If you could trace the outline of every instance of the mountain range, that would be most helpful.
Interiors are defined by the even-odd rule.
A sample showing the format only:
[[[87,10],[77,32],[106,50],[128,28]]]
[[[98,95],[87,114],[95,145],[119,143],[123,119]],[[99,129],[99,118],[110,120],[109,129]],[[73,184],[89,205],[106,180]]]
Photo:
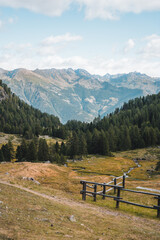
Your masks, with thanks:
[[[27,103],[32,106],[39,109],[43,112],[49,113],[59,117],[60,121],[64,123],[72,119],[89,122],[99,115],[102,117],[115,110],[115,108],[120,107],[129,100],[141,96],[157,93],[160,91],[160,78],[153,78],[141,73],[134,72],[126,74],[121,74],[113,75],[107,74],[103,76],[97,75],[92,75],[85,70],[81,69],[74,70],[70,68],[68,69],[37,69],[33,71],[20,68],[11,71],[0,69],[0,79],[10,87],[13,93],[14,93]]]

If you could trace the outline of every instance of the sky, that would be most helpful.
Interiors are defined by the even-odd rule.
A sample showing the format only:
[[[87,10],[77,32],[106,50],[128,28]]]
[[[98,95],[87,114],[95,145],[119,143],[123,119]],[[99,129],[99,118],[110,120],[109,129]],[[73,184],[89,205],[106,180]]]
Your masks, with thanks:
[[[66,68],[71,68],[76,69],[81,68],[87,70],[90,74],[100,74],[98,75],[125,73],[136,71],[155,77],[160,77],[160,0],[63,0],[0,0],[0,68],[11,70],[18,68],[26,68],[31,70],[55,68],[59,69]]]

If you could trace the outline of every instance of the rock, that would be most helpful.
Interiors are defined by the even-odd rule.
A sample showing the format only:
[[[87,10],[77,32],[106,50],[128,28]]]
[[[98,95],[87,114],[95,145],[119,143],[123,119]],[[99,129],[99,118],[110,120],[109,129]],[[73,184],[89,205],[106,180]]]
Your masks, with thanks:
[[[49,161],[44,162],[47,164],[52,163]]]
[[[74,216],[75,215],[71,215],[69,218],[70,221],[72,222],[76,222],[76,220]]]
[[[31,177],[24,177],[21,179],[26,180],[33,181],[35,183],[39,185],[41,184],[33,178]]]
[[[41,221],[46,222],[50,222],[50,220],[46,218],[42,218],[44,219],[41,219]]]
[[[0,201],[0,204],[3,204],[3,201]]]
[[[6,171],[5,175],[9,175],[8,171],[7,173]]]
[[[27,180],[27,177],[24,177],[21,179],[26,180]]]
[[[67,167],[67,164],[64,164],[64,167]]]

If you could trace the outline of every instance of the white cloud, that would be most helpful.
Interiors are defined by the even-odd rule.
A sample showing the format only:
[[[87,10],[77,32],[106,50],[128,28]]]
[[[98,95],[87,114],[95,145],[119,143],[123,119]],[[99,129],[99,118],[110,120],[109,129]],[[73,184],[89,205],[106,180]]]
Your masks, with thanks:
[[[147,41],[147,42],[145,46],[140,52],[140,54],[142,54],[144,58],[160,58],[160,36],[155,34],[151,35],[145,38],[144,40]]]
[[[51,16],[60,16],[63,12],[68,10],[70,8],[71,4],[76,4],[77,6],[81,6],[81,10],[85,9],[85,12],[86,18],[91,19],[97,18],[108,19],[112,20],[113,19],[117,19],[120,13],[126,13],[131,12],[135,13],[139,13],[145,11],[159,11],[160,9],[160,1],[158,0],[154,0],[150,1],[146,0],[57,0],[59,1],[53,0],[44,0],[46,1],[40,0],[0,0],[0,6],[6,6],[14,8],[24,8],[34,12],[40,13]]]
[[[73,0],[57,0],[59,1],[51,0],[26,0],[0,0],[0,6],[5,6],[15,8],[24,8],[34,12],[40,13],[51,16],[59,16],[65,11],[68,9],[72,1]]]
[[[89,19],[97,18],[108,19],[112,20],[113,19],[117,19],[118,15],[122,13],[129,13],[127,12],[139,13],[143,11],[156,11],[160,10],[160,1],[158,0],[147,1],[145,0],[77,0],[81,5],[85,7],[86,17]]]
[[[134,48],[135,44],[135,43],[133,39],[129,39],[126,43],[124,49],[124,53],[128,53],[130,50]]]
[[[160,40],[160,36],[156,35],[152,35],[145,38],[146,44],[141,50],[141,54],[136,54],[131,57],[119,55],[119,56],[111,59],[107,57],[95,56],[95,58],[89,59],[88,57],[84,57],[77,55],[73,54],[73,52],[69,50],[69,56],[64,53],[61,49],[67,46],[67,50],[69,45],[65,45],[59,40],[46,42],[46,45],[43,45],[41,41],[34,46],[29,43],[21,44],[17,44],[13,42],[0,47],[0,67],[5,69],[26,68],[30,69],[43,68],[71,68],[75,69],[80,68],[85,69],[93,74],[98,74],[103,75],[107,73],[114,74],[120,73],[124,73],[136,71],[147,74],[153,76],[160,77],[160,57]],[[127,42],[128,50],[134,47],[134,42],[131,38]],[[147,58],[146,56],[157,56],[154,59],[150,57]],[[52,44],[55,42],[59,43],[57,47],[57,44]],[[56,39],[56,36],[53,37]]]
[[[82,40],[82,37],[78,35],[72,35],[69,33],[67,33],[63,35],[53,36],[48,37],[42,41],[42,44],[45,45],[50,45],[63,42],[68,42]]]

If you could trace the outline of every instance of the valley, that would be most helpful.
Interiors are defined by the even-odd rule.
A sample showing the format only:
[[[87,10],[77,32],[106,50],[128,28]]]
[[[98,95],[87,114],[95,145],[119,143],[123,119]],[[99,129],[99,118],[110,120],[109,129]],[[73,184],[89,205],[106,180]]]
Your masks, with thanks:
[[[127,74],[123,74],[111,75],[107,74],[103,76],[90,74],[86,70],[82,69],[74,70],[70,68],[61,70],[52,68],[54,69],[37,69],[33,71],[25,69],[17,69],[9,71],[0,68],[0,79],[10,87],[13,93],[14,93],[27,103],[35,108],[47,113],[52,114],[58,117],[62,123],[66,123],[69,120],[73,120],[73,119],[86,122],[90,122],[99,115],[103,117],[112,112],[117,108],[121,107],[124,103],[131,99],[149,94],[155,94],[159,92],[160,88],[160,78],[153,78],[141,73],[134,72]]]
[[[159,220],[156,216],[156,209],[142,208],[120,202],[120,208],[116,210],[116,197],[103,199],[102,196],[97,196],[97,201],[93,202],[93,196],[87,196],[85,203],[80,193],[82,189],[81,181],[108,183],[113,179],[127,173],[126,184],[126,189],[135,190],[141,189],[157,193],[160,189],[160,150],[159,146],[160,138],[159,124],[160,94],[156,94],[131,100],[113,113],[106,116],[102,119],[98,117],[89,123],[72,120],[63,125],[58,118],[33,108],[18,98],[7,86],[0,81],[1,87],[0,91],[2,99],[0,103],[0,207],[0,238],[21,240],[44,239],[120,239],[159,239]],[[123,191],[120,196],[126,201],[148,206],[157,206],[157,200],[148,195],[141,197],[131,192]],[[114,194],[112,190],[109,194]]]
[[[0,0],[0,163],[0,240],[133,240],[160,240],[160,67],[160,1],[156,0],[151,1],[101,0],[65,0],[53,1]]]
[[[4,163],[0,163],[0,204],[1,220],[0,235],[1,239],[34,239],[39,239],[40,237],[44,239],[104,239],[120,239],[124,238],[131,239],[159,239],[159,221],[156,217],[156,211],[141,208],[133,206],[120,204],[120,209],[115,209],[115,202],[109,199],[103,200],[99,196],[97,202],[93,202],[93,198],[87,197],[86,203],[82,201],[80,192],[81,188],[80,180],[94,181],[99,182],[109,182],[115,176],[119,176],[130,169],[136,167],[136,163],[132,160],[136,158],[144,160],[138,160],[141,167],[133,169],[128,175],[129,176],[126,180],[126,187],[130,189],[135,189],[138,187],[160,189],[160,177],[152,171],[156,166],[160,152],[159,148],[155,147],[114,153],[114,157],[109,157],[89,155],[81,160],[69,160],[66,167],[48,163],[32,163],[26,162]],[[149,205],[155,204],[153,197],[145,197],[140,200],[138,196],[132,196],[132,194],[125,193],[124,197],[135,202],[147,203]],[[35,182],[28,179],[33,178]]]

